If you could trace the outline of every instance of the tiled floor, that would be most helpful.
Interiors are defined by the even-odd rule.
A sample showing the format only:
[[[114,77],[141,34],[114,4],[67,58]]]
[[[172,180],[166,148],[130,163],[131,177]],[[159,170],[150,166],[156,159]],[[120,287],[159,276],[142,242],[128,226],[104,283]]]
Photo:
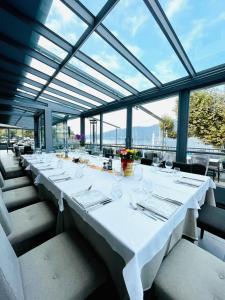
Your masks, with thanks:
[[[198,245],[205,250],[211,253],[216,256],[220,259],[224,261],[225,261],[225,240],[220,238],[205,231],[204,236],[202,240],[199,238]],[[200,237],[200,230],[199,232],[199,237]]]

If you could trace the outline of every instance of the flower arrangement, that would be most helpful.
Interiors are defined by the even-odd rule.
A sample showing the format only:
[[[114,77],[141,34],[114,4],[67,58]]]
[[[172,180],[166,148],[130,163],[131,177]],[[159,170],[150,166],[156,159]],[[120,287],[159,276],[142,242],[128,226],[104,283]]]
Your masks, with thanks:
[[[140,158],[140,151],[133,149],[122,148],[122,149],[117,150],[117,154],[119,155],[121,159],[126,160],[124,159],[132,161],[136,160]]]
[[[83,134],[75,134],[74,137],[75,141],[80,143],[81,146],[83,146],[85,141],[85,138]]]

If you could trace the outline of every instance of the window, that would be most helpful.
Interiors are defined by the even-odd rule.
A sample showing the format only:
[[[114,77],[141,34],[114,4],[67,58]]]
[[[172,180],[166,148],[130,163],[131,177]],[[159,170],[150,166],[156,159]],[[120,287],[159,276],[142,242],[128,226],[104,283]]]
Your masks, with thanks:
[[[123,146],[125,145],[126,133],[126,109],[122,109],[124,110],[120,110],[108,113],[103,114],[103,145]]]
[[[88,144],[95,145],[99,145],[100,143],[100,117],[101,116],[98,115],[88,118],[85,119],[85,142]]]
[[[37,76],[30,73],[26,73],[25,76],[27,78],[37,82],[43,84],[43,85],[47,83],[47,81]]]
[[[38,51],[43,53],[47,56],[54,60],[56,59],[58,62],[58,60],[60,61],[64,59],[66,57],[67,53],[67,52],[63,50],[63,49],[59,47],[49,40],[42,36],[40,36],[38,42],[38,44],[36,48]]]
[[[45,64],[34,58],[31,58],[30,64],[30,68],[31,67],[38,70],[39,71],[40,71],[50,76],[55,72],[55,69],[51,67],[46,64]]]
[[[176,143],[177,121],[177,105],[178,97],[173,97],[144,104],[133,108],[133,125],[132,129],[133,141],[133,147],[138,147],[163,150],[171,150],[176,151]]]
[[[88,10],[89,10],[95,15],[99,14],[98,13],[102,8],[105,5],[106,1],[106,0],[79,0],[83,3],[82,4],[86,6]]]
[[[75,137],[76,134],[80,134],[80,118],[75,118],[77,119],[71,119],[67,121],[68,131],[68,146],[71,148],[75,148],[80,145],[79,144],[76,140]]]

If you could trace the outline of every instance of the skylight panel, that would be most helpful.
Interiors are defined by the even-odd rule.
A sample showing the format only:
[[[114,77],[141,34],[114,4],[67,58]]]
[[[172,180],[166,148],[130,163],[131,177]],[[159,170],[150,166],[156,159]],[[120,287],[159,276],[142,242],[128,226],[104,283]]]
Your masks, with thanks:
[[[69,84],[74,86],[75,87],[101,99],[107,102],[115,101],[114,100],[114,99],[94,89],[93,88],[86,85],[81,82],[78,81],[73,78],[72,78],[61,72],[55,77],[58,79],[64,81]]]
[[[91,36],[81,48],[81,51],[85,53],[89,56],[94,60],[119,77],[126,82],[131,85],[136,89],[140,91],[148,89],[154,86],[146,77],[139,72],[115,50],[96,33],[93,33]]]
[[[53,83],[51,83],[50,82],[49,87],[51,87],[55,89],[65,93],[72,96],[80,99],[90,103],[97,106],[98,104],[99,106],[99,103],[92,100],[87,97],[85,97],[79,94],[69,90],[70,89],[67,89]]]
[[[40,71],[50,76],[55,72],[55,69],[41,62],[34,58],[32,58],[30,64],[31,67]]]
[[[37,95],[31,92],[28,92],[22,89],[18,88],[17,87],[16,91],[21,92],[22,92],[29,95],[37,97],[35,96]]]
[[[25,75],[25,77],[32,80],[42,84],[44,85],[48,82],[47,81],[37,76],[27,72]]]
[[[59,0],[53,0],[48,16],[46,20],[45,25],[50,29],[65,39],[70,43],[74,45],[80,37],[87,27],[87,25],[75,14],[65,5]]]
[[[159,0],[167,16],[180,40],[196,71],[200,71],[225,63],[225,47],[224,43],[225,37],[225,23],[224,0],[208,1],[191,1],[190,3],[187,1],[180,1],[180,5],[176,6],[172,5],[174,1],[166,0]]]
[[[103,23],[124,45],[135,56],[162,82],[164,83],[178,79],[187,75],[186,71],[171,46],[144,2],[145,1],[120,1],[113,9],[109,15],[104,19]]]
[[[28,87],[37,91],[40,91],[41,89],[33,85],[29,84],[25,82],[20,83],[26,87]]]
[[[97,15],[98,13],[102,8],[104,6],[106,2],[106,0],[80,0],[80,3],[81,1],[83,5],[87,7],[87,9],[91,11],[94,15]]]
[[[67,53],[66,51],[59,47],[55,44],[46,38],[42,36],[40,36],[38,41],[37,50],[38,50],[43,53],[47,56],[48,56],[53,59],[56,58],[62,60],[66,57]]]
[[[121,93],[125,96],[127,96],[131,95],[131,93],[116,83],[89,66],[84,63],[78,59],[74,57],[69,62],[89,75],[93,76],[93,77],[107,85],[117,91]]]

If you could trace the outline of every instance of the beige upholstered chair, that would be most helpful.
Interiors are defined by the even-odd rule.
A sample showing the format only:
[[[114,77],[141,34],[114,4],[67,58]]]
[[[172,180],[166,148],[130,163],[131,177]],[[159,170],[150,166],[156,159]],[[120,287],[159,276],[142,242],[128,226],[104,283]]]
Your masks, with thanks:
[[[225,263],[206,251],[186,240],[182,239],[173,249],[164,260],[160,268],[154,283],[154,292],[156,296],[156,299],[165,300],[210,300],[214,299],[221,300],[225,299]]]
[[[1,188],[3,192],[19,188],[31,185],[31,181],[29,177],[27,176],[23,176],[11,179],[4,180],[3,176],[2,175],[0,171],[0,188]]]
[[[72,233],[63,233],[51,239],[21,256],[17,258],[0,224],[0,242],[1,246],[0,259],[0,291],[1,299],[14,300],[23,300],[27,299],[32,300],[68,300],[72,299],[77,300],[82,300],[86,298],[96,289],[104,283],[107,279],[107,273],[104,267],[96,255],[83,240],[75,239]]]
[[[8,211],[1,196],[0,197],[0,222],[10,242],[14,248],[19,252],[23,252],[24,244],[29,250],[30,246],[28,243],[32,244],[32,238],[34,238],[41,234],[43,234],[50,231],[55,232],[56,223],[56,219],[55,215],[54,210],[50,204],[45,201],[34,204],[14,211],[10,213]]]

